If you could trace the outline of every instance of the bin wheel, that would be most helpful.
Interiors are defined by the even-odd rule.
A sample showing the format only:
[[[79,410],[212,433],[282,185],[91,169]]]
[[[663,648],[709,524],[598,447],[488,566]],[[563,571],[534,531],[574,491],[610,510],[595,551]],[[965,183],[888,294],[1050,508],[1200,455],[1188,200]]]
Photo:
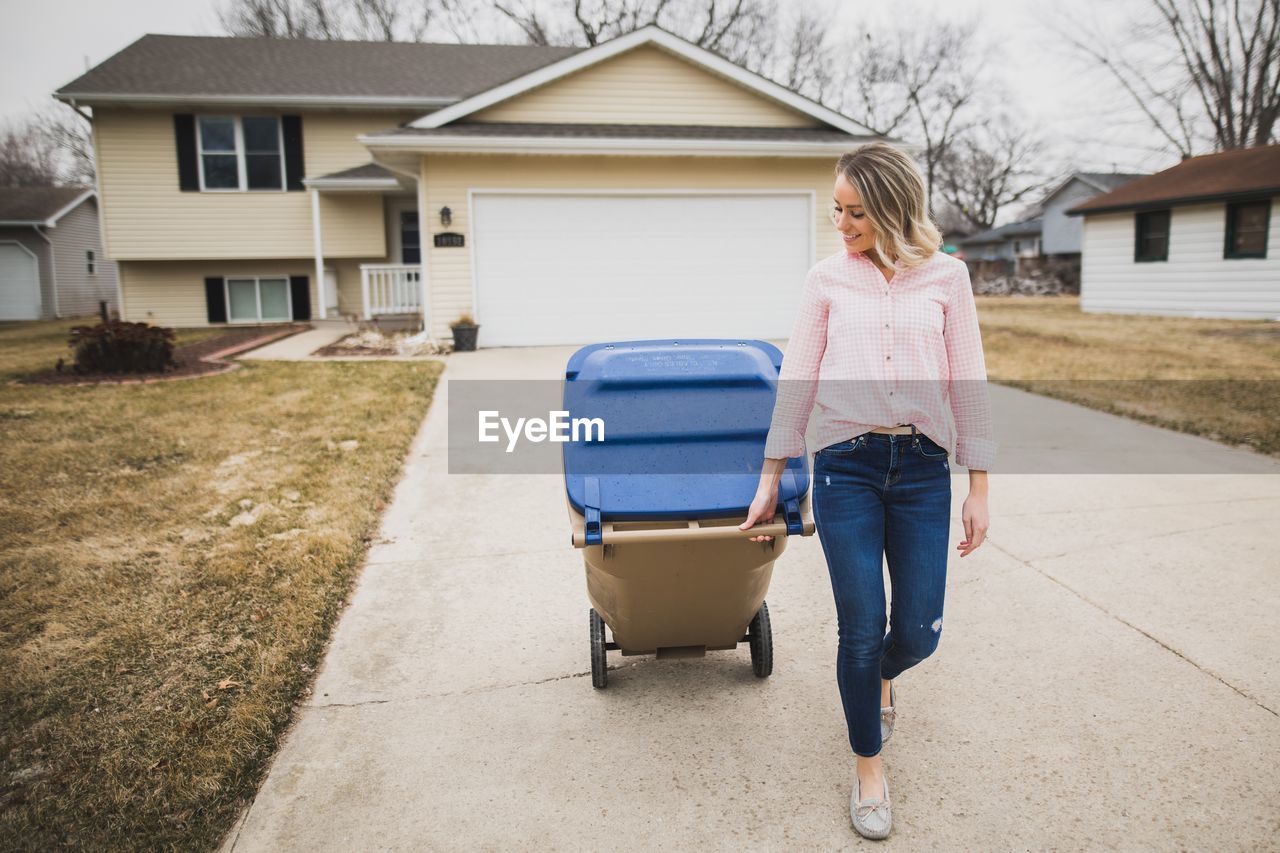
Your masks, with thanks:
[[[607,666],[605,636],[605,622],[592,607],[589,612],[591,651],[592,683],[594,688],[605,688],[607,684]]]
[[[771,674],[773,667],[773,648],[771,627],[766,603],[762,603],[761,607],[750,623],[748,635],[752,665],[755,676],[759,678],[766,678]]]

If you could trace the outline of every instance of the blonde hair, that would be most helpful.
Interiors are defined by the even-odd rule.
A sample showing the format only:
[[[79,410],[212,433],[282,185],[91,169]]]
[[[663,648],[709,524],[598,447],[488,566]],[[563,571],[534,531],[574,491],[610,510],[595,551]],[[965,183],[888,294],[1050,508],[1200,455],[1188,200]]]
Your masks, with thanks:
[[[891,263],[896,258],[909,268],[927,261],[942,246],[942,235],[931,219],[927,207],[924,180],[914,162],[900,150],[884,142],[871,142],[841,156],[836,167],[836,175],[843,175],[858,190],[865,215],[875,227],[874,249],[884,263]]]

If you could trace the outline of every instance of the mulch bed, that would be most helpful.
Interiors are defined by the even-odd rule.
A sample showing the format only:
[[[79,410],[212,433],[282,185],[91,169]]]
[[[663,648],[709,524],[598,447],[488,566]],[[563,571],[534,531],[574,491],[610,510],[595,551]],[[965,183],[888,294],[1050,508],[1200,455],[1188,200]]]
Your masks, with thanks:
[[[348,345],[342,345],[340,341],[317,349],[313,354],[317,356],[394,356],[399,355],[398,349],[391,346],[378,347],[368,346],[361,346],[355,347]]]
[[[246,329],[230,331],[225,334],[174,348],[175,366],[163,372],[119,374],[78,374],[67,368],[64,372],[49,370],[25,377],[14,384],[67,385],[117,384],[140,384],[191,378],[222,373],[239,368],[240,363],[224,360],[229,356],[312,328],[308,323],[279,327]]]

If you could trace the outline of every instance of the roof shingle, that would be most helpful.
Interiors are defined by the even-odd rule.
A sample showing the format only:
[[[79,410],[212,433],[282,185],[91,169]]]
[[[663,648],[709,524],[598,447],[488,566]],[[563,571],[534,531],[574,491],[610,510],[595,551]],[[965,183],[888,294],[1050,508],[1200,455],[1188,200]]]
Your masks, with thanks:
[[[403,99],[407,103],[457,100],[491,88],[585,49],[580,47],[436,44],[178,36],[147,34],[59,90],[57,95],[92,103],[92,95],[169,97],[242,97]]]
[[[1158,204],[1187,204],[1269,192],[1280,192],[1280,145],[1268,145],[1192,157],[1169,169],[1131,181],[1109,192],[1097,196],[1068,210],[1068,215],[1126,210]]]
[[[14,222],[42,224],[75,200],[90,190],[86,187],[80,186],[57,187],[47,186],[39,187],[0,187],[0,222]]]

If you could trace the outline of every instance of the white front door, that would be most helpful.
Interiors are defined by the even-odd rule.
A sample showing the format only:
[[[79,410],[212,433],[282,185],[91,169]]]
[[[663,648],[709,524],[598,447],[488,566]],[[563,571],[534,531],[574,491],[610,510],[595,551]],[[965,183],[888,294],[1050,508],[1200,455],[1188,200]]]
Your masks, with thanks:
[[[791,332],[806,272],[813,263],[815,209],[811,193],[713,193],[692,194],[475,194],[473,201],[474,280],[480,346],[544,345],[658,338],[786,338]]]
[[[0,320],[37,320],[42,315],[37,257],[24,246],[16,242],[0,243]]]

